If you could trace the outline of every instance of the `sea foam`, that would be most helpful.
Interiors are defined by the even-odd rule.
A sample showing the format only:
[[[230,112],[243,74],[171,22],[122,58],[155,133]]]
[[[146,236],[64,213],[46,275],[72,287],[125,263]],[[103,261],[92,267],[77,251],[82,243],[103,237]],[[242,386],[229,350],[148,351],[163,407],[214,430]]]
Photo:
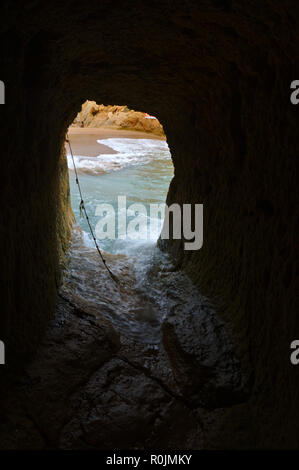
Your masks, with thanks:
[[[120,170],[129,166],[138,165],[143,165],[149,163],[154,160],[166,160],[171,158],[170,155],[167,143],[165,141],[156,139],[140,139],[118,138],[109,138],[107,139],[97,140],[98,143],[109,147],[118,153],[110,154],[100,154],[96,157],[90,157],[82,155],[74,155],[75,164],[78,170],[88,173],[97,174]],[[69,170],[73,170],[73,164],[71,156],[68,153],[67,157]]]

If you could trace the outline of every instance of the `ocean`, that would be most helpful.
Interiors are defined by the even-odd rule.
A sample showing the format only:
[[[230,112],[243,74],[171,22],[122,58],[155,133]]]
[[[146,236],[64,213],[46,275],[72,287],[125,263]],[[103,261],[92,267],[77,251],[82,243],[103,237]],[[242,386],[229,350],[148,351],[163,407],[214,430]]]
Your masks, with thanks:
[[[167,143],[163,140],[151,139],[115,138],[110,138],[97,141],[108,146],[117,153],[100,155],[96,157],[89,157],[81,155],[74,155],[75,164],[79,175],[79,179],[87,212],[94,231],[101,217],[96,215],[96,210],[99,205],[106,204],[112,205],[115,211],[116,219],[116,227],[115,234],[117,238],[118,216],[118,196],[126,196],[127,224],[127,239],[109,238],[98,240],[100,248],[109,254],[133,254],[140,246],[149,245],[154,246],[160,234],[162,221],[155,224],[157,230],[149,233],[142,239],[136,239],[132,233],[134,226],[129,222],[137,215],[130,210],[132,204],[143,204],[147,212],[147,224],[150,228],[150,204],[156,204],[165,203],[169,185],[173,175],[173,165]],[[68,160],[71,196],[71,203],[76,219],[82,230],[83,242],[89,247],[94,247],[94,243],[91,237],[85,217],[80,217],[80,197],[75,178],[71,156],[68,154]]]

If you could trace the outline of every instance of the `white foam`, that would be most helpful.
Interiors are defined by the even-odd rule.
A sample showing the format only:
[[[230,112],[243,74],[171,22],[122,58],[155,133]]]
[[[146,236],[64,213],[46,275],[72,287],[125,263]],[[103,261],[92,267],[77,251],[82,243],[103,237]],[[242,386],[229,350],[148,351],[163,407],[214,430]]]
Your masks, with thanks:
[[[129,166],[138,165],[143,165],[149,163],[154,160],[163,160],[172,158],[171,157],[166,141],[155,139],[140,139],[118,138],[109,138],[107,139],[97,140],[98,143],[108,146],[117,152],[116,154],[100,154],[96,157],[91,157],[80,155],[74,155],[75,166],[80,170],[97,174],[100,173],[115,171]],[[73,163],[70,155],[67,155],[69,169],[73,170]]]
[[[85,232],[87,231],[82,230],[82,240],[84,245],[89,248],[95,248],[94,240],[92,238],[90,234],[91,233]]]

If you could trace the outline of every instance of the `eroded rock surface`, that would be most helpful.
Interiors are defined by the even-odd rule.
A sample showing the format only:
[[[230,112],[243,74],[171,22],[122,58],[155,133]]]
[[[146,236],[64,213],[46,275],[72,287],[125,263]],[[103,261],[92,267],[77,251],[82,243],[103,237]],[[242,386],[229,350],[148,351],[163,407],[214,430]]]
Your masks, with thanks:
[[[73,393],[87,382],[90,375],[101,367],[120,348],[119,337],[107,320],[94,317],[71,305],[66,301],[59,299],[56,318],[49,326],[45,337],[32,363],[26,368],[25,375],[15,384],[7,385],[7,396],[2,405],[6,419],[1,422],[1,448],[14,448],[35,447],[37,442],[43,442],[42,446],[56,446],[61,427],[69,418],[69,400]]]
[[[182,394],[194,406],[203,406],[213,409],[236,404],[238,401],[243,402],[246,396],[239,362],[236,359],[232,348],[228,347],[229,341],[225,332],[224,325],[220,320],[214,325],[215,318],[206,318],[211,312],[204,306],[200,310],[191,307],[189,311],[180,312],[179,308],[174,309],[171,315],[163,322],[163,342],[171,363],[178,384]]]
[[[93,101],[86,101],[82,106],[81,110],[76,117],[72,125],[74,126],[98,128],[113,128],[121,130],[132,130],[146,132],[161,136],[165,135],[162,126],[156,118],[147,115],[146,113],[130,109],[126,106],[108,105],[109,106],[100,105]]]
[[[111,360],[92,376],[87,385],[72,398],[72,403],[75,409],[74,416],[62,431],[60,445],[64,448],[96,448],[109,449],[120,448],[124,449],[133,448],[158,448],[162,449],[199,447],[200,443],[201,428],[190,410],[180,401],[172,396],[156,381],[146,376],[142,370],[133,367],[120,359],[116,358]]]
[[[96,317],[72,305],[68,301],[59,298],[57,316],[50,326],[36,357],[21,378],[7,386],[7,395],[3,403],[0,431],[0,449],[44,449],[48,448],[79,449],[155,448],[160,449],[185,448],[200,448],[202,439],[201,426],[194,412],[185,404],[181,398],[170,393],[161,381],[147,374],[139,364],[135,364],[118,353],[121,347],[118,334],[107,320]]]
[[[18,365],[36,350],[49,319],[53,318],[60,272],[59,255],[65,244],[62,236],[66,231],[65,208],[61,201],[59,159],[67,127],[72,123],[86,98],[100,103],[125,103],[132,109],[142,109],[158,117],[165,131],[175,167],[175,174],[168,196],[168,203],[204,203],[204,245],[200,251],[186,253],[177,241],[170,242],[167,248],[190,275],[203,294],[219,304],[219,311],[231,324],[239,340],[238,354],[242,362],[248,366],[253,388],[253,400],[225,417],[221,431],[214,439],[218,446],[236,446],[242,428],[242,446],[268,447],[299,447],[299,377],[289,359],[289,345],[299,332],[296,268],[295,261],[298,257],[297,222],[298,109],[290,103],[290,83],[299,76],[299,51],[298,47],[299,7],[297,0],[270,0],[266,2],[191,0],[187,2],[163,0],[120,5],[107,0],[96,2],[53,1],[44,9],[39,2],[14,3],[4,0],[1,4],[1,62],[6,90],[6,105],[1,108],[1,135],[4,154],[1,163],[1,271],[2,303],[1,307],[0,338],[5,342],[8,364]]]
[[[228,343],[223,322],[218,322],[212,309],[205,310],[205,303],[190,280],[181,272],[174,271],[171,263],[161,254],[151,266],[138,287],[136,259],[110,255],[109,263],[115,273],[121,274],[121,287],[111,282],[106,270],[98,263],[97,252],[80,244],[76,239],[72,245],[54,319],[49,326],[37,354],[20,379],[10,378],[3,404],[0,440],[2,449],[137,449],[202,449],[206,431],[206,423],[214,420],[213,410],[234,405],[241,400],[237,394],[242,384],[240,367]],[[210,411],[208,421],[205,414]]]
[[[38,449],[51,448],[74,449],[158,448],[162,449],[181,448],[198,448],[201,444],[201,426],[190,408],[178,397],[174,396],[163,386],[163,382],[147,375],[139,365],[135,366],[117,354],[121,347],[118,335],[108,321],[91,315],[73,306],[68,301],[59,298],[57,317],[50,327],[36,357],[22,378],[8,387],[2,411],[3,418],[0,427],[0,449]]]

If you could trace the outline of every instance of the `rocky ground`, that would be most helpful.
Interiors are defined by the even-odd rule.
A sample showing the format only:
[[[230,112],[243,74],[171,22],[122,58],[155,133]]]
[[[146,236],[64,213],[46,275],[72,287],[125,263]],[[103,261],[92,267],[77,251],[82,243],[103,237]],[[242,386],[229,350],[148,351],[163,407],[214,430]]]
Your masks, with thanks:
[[[103,316],[106,310],[114,308],[113,301],[104,303],[99,307],[74,293],[67,281],[61,289],[58,299],[55,319],[50,324],[35,357],[20,378],[11,378],[6,385],[6,396],[2,402],[0,433],[0,449],[200,449],[209,445],[209,436],[219,417],[226,408],[242,402],[245,398],[240,367],[227,340],[223,323],[215,318],[209,308],[197,301],[198,294],[193,292],[187,279],[181,274],[168,270],[158,282],[169,307],[169,313],[161,325],[161,342],[155,345],[140,341],[126,333],[124,329]],[[74,255],[66,275],[75,282],[77,261]],[[133,308],[135,316],[143,312],[142,321],[146,320],[146,299],[142,309]],[[138,292],[133,295],[127,282],[125,294],[139,302]],[[85,257],[86,266],[91,272],[87,253]],[[93,279],[97,276],[92,271],[89,279]],[[156,289],[155,281],[151,279],[152,288]],[[90,290],[96,289],[91,283]]]
[[[81,310],[60,297],[58,302],[56,319],[51,324],[35,359],[27,369],[23,377],[13,384],[3,405],[5,417],[1,422],[0,445],[2,449],[38,449],[53,448],[74,449],[155,448],[200,448],[202,440],[202,428],[196,412],[189,407],[180,396],[173,393],[163,381],[149,372],[142,362],[133,357],[120,342],[118,334],[107,320],[97,318]]]

